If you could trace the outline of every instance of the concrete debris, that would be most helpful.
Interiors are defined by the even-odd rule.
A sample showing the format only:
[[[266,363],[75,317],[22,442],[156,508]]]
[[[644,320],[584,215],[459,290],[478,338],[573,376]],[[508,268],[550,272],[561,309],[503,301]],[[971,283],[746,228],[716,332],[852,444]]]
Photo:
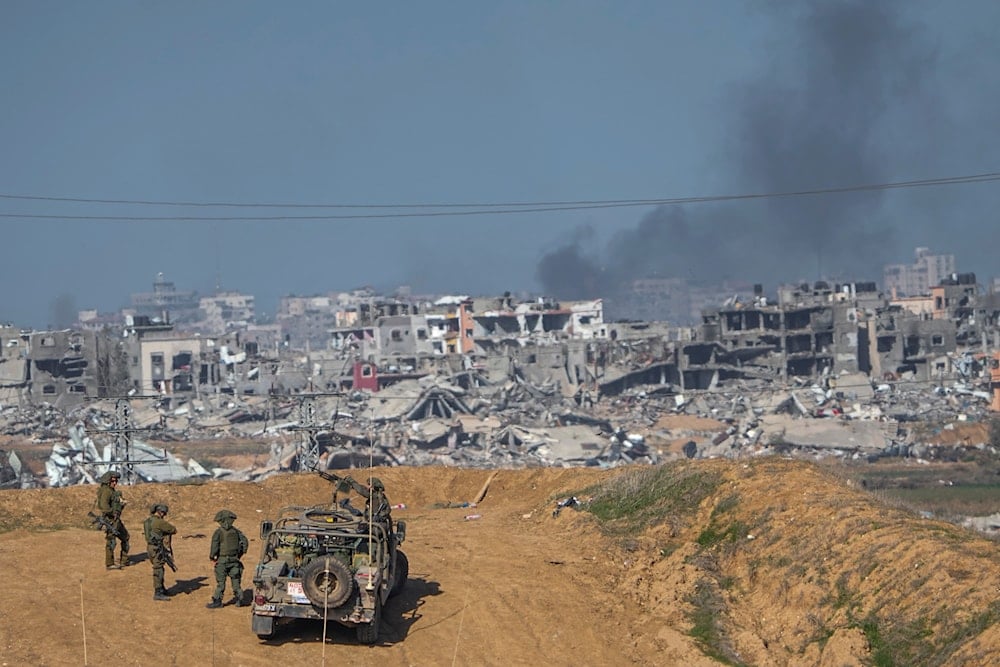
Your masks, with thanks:
[[[962,521],[962,525],[973,530],[990,535],[995,536],[1000,535],[1000,514],[993,514],[993,515],[977,517],[967,517]]]
[[[20,460],[15,452],[6,452],[0,449],[0,489],[7,489],[30,488],[34,485],[30,472],[26,471]]]
[[[255,480],[280,472],[317,466],[324,470],[379,465],[438,465],[489,468],[654,464],[675,458],[749,457],[776,454],[820,458],[828,456],[875,459],[894,455],[935,459],[936,449],[921,441],[920,430],[911,428],[913,421],[948,423],[989,420],[991,395],[972,381],[961,380],[940,386],[922,381],[870,380],[864,374],[841,372],[779,380],[745,373],[705,381],[713,388],[679,390],[676,383],[664,382],[664,371],[636,368],[619,376],[649,380],[651,384],[614,383],[615,393],[605,393],[595,385],[577,385],[569,392],[554,375],[512,362],[501,376],[465,366],[454,373],[403,378],[376,391],[361,389],[312,394],[203,394],[191,399],[172,397],[130,400],[131,466],[139,482],[213,478]],[[0,404],[0,434],[53,443],[42,475],[13,455],[0,452],[0,487],[7,488],[91,484],[110,466],[121,468],[115,401],[105,398],[62,410],[50,405]],[[247,469],[208,467],[170,453],[172,443],[226,440],[263,440],[270,444],[269,456]],[[963,443],[968,447],[986,447],[989,443]]]
[[[79,484],[96,484],[103,473],[112,469],[121,471],[130,470],[138,482],[168,482],[210,476],[201,465],[192,459],[185,464],[165,450],[142,442],[131,442],[128,460],[116,459],[112,445],[105,446],[100,453],[91,438],[85,431],[81,422],[70,427],[69,438],[66,443],[56,443],[45,465],[48,486],[53,487],[69,486]]]

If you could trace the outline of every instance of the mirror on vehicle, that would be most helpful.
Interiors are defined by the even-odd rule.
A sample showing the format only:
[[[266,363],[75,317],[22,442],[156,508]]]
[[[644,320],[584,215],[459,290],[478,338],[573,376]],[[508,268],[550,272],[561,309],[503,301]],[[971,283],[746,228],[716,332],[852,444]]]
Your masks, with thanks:
[[[260,529],[260,538],[266,538],[273,528],[273,521],[266,520],[261,522]]]
[[[404,521],[397,521],[396,526],[396,534],[398,543],[402,543],[405,539],[406,529],[406,525]]]

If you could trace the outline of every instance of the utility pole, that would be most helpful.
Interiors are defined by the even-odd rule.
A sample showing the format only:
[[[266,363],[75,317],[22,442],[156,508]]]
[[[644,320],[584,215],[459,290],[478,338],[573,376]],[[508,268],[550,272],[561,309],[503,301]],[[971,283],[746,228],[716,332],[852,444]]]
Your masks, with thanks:
[[[133,411],[131,403],[131,398],[142,399],[160,399],[160,396],[143,396],[137,395],[130,397],[116,397],[115,411],[113,428],[87,432],[94,433],[112,434],[114,438],[111,460],[93,462],[100,465],[121,466],[121,473],[126,485],[134,484],[136,476],[134,468],[135,459],[133,434],[159,430],[154,428],[136,428],[133,423]],[[163,457],[143,459],[142,463],[162,463],[168,460],[164,449]]]
[[[130,402],[127,398],[119,398],[116,403],[114,427],[115,439],[113,459],[123,463],[123,474],[127,485],[132,485],[134,481],[132,427],[132,408]]]
[[[299,408],[300,426],[302,434],[297,453],[298,470],[310,470],[317,467],[319,458],[319,446],[317,436],[318,429],[315,418],[316,407],[313,397],[305,397],[300,400]]]

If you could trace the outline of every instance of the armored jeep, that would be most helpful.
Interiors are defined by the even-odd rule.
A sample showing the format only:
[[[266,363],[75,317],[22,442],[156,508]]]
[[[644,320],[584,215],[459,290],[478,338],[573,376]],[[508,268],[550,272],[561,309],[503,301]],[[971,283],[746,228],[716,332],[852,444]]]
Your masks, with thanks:
[[[346,504],[342,505],[283,508],[275,519],[261,522],[262,553],[253,578],[252,629],[262,640],[273,636],[278,618],[329,620],[356,629],[358,642],[372,645],[377,641],[383,606],[390,597],[399,593],[407,580],[409,567],[407,557],[397,546],[405,539],[405,525],[403,521],[394,522],[388,514],[377,514],[369,510],[363,512]]]

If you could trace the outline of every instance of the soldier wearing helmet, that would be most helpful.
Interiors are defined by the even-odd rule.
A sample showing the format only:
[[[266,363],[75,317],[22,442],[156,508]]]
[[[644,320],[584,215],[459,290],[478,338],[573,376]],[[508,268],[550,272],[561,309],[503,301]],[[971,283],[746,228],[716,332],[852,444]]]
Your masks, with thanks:
[[[172,556],[171,536],[176,534],[176,528],[164,519],[169,509],[166,504],[156,503],[150,507],[150,516],[143,522],[144,534],[147,544],[147,554],[152,567],[154,593],[153,599],[159,601],[169,600],[170,593],[166,590],[164,583],[164,567],[166,563],[165,557]]]
[[[390,517],[390,506],[385,491],[384,485],[379,478],[374,476],[369,478],[369,486],[364,486],[351,478],[351,484],[355,491],[367,499],[364,514],[370,520],[388,520]]]
[[[372,514],[379,519],[384,519],[388,520],[390,517],[390,507],[388,499],[385,493],[385,489],[384,485],[380,479],[376,477],[371,477],[369,481],[369,489],[368,500],[366,504],[366,512]]]
[[[105,563],[106,569],[111,570],[121,569],[128,564],[129,541],[130,537],[128,532],[121,520],[121,515],[126,503],[121,493],[117,488],[120,477],[120,473],[116,471],[107,471],[100,478],[100,485],[97,492],[96,503],[97,510],[103,515],[105,528]],[[121,544],[119,558],[116,563],[115,554],[118,540]]]
[[[241,586],[241,578],[243,571],[242,557],[247,551],[249,544],[247,537],[233,524],[237,517],[231,510],[224,509],[217,512],[214,519],[219,525],[212,537],[209,559],[215,564],[214,570],[217,584],[211,602],[205,606],[212,609],[223,607],[222,598],[224,594],[227,577],[231,582],[233,598],[230,602],[242,607],[250,604],[244,598]]]

